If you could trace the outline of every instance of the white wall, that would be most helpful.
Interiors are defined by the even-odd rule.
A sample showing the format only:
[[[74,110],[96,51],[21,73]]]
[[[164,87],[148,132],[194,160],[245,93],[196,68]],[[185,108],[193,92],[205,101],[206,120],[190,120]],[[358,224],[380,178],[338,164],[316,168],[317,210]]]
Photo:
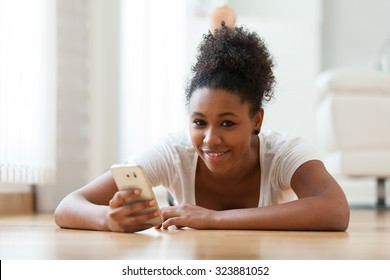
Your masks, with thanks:
[[[117,162],[119,155],[118,140],[119,130],[119,85],[120,75],[119,71],[120,57],[119,47],[120,13],[120,0],[114,0],[107,1],[103,0],[90,0],[88,8],[88,24],[89,28],[88,53],[88,61],[89,105],[90,110],[89,119],[90,130],[89,137],[89,168],[88,176],[89,180],[108,170],[112,163]]]
[[[324,13],[323,36],[322,67],[324,69],[343,66],[376,68],[380,50],[386,39],[390,38],[390,1],[386,0],[325,0],[323,3]]]
[[[247,0],[230,0],[230,4],[237,12],[238,19],[237,24],[244,25],[258,33],[265,41],[276,62],[275,73],[277,83],[274,100],[265,107],[265,126],[271,129],[285,132],[291,135],[301,136],[314,145],[316,141],[315,128],[315,109],[316,97],[314,93],[314,80],[320,69],[321,32],[322,8],[320,0],[300,0],[296,1],[270,0],[251,1]]]
[[[109,168],[112,163],[118,161],[118,125],[119,73],[118,59],[119,39],[118,15],[119,0],[108,1],[100,0],[57,0],[57,54],[58,58],[57,73],[57,182],[55,186],[39,186],[37,190],[38,211],[53,211],[64,196],[83,185]]]
[[[57,141],[56,145],[57,149],[56,166],[56,184],[53,186],[40,186],[37,188],[38,210],[43,211],[54,209],[60,200],[73,188],[77,187],[85,181],[85,171],[88,167],[88,153],[86,148],[88,145],[88,119],[89,111],[88,104],[87,39],[88,33],[86,17],[87,13],[86,1],[73,1],[57,1],[57,114]]]

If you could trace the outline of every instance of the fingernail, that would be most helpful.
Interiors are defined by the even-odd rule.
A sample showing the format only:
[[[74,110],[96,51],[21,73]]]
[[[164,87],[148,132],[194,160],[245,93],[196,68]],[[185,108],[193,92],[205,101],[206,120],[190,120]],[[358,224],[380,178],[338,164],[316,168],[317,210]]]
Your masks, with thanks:
[[[132,192],[137,195],[140,194],[140,190],[137,189]]]
[[[157,203],[153,200],[151,200],[150,202],[149,200],[149,205],[152,206],[153,206]]]

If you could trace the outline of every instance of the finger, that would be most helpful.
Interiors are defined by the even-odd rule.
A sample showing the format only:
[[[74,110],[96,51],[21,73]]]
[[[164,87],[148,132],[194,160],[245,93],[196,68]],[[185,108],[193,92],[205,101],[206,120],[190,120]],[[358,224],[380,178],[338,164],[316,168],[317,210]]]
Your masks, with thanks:
[[[129,225],[133,226],[144,222],[161,214],[161,211],[154,206],[156,205],[155,201],[143,201],[137,202],[131,204],[116,208],[112,208],[108,214],[111,220],[116,221],[120,228],[128,227]]]
[[[125,215],[126,209],[125,207],[118,207],[120,208],[115,208],[110,211],[108,215],[109,215],[109,219],[112,231],[121,232],[133,232],[146,229],[151,227],[154,225],[146,222],[153,218],[154,218],[160,214],[160,210],[148,212],[149,213],[134,213],[131,215]]]
[[[145,213],[149,213],[155,210],[158,210],[160,214],[161,211],[156,207],[157,203],[155,200],[146,200],[144,201],[138,201],[127,204],[123,207],[125,211],[124,214],[125,215],[141,214],[147,212]]]
[[[116,192],[112,199],[110,200],[109,205],[111,208],[115,208],[120,207],[124,205],[126,200],[130,198],[134,198],[139,197],[139,196],[141,192],[139,189],[128,189],[130,190],[120,191]]]
[[[174,217],[176,217],[180,216],[180,212],[179,209],[175,208],[165,208],[161,209],[161,215],[164,221]]]
[[[158,211],[147,212],[149,213],[138,214],[136,213],[130,216],[126,216],[123,221],[126,225],[137,225],[146,224],[146,222],[160,215],[160,210],[156,210]],[[154,225],[148,223],[149,227],[151,227]]]
[[[176,228],[181,228],[185,226],[181,223],[181,221],[180,217],[173,217],[168,219],[163,222],[161,227],[165,230],[172,226],[176,226]]]

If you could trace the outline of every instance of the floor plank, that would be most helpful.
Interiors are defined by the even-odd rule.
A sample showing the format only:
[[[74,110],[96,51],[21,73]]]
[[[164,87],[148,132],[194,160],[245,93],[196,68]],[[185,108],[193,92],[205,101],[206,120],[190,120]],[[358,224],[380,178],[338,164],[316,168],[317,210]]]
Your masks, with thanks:
[[[350,228],[345,232],[278,231],[253,231],[197,230],[187,229],[183,230],[163,231],[151,229],[135,234],[123,234],[119,233],[61,229],[56,226],[52,214],[1,216],[0,221],[0,259],[95,259],[199,259],[268,259],[272,260],[285,259],[295,259],[299,260],[312,259],[330,259],[334,260],[347,259],[354,260],[369,259],[373,260],[390,259],[390,211],[364,210],[352,209],[351,214]]]

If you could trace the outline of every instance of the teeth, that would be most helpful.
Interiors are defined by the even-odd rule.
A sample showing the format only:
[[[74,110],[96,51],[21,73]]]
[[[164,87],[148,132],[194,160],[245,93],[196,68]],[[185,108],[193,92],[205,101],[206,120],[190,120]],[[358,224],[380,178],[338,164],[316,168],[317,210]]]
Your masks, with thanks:
[[[208,156],[213,157],[217,157],[222,155],[225,153],[207,153]]]

